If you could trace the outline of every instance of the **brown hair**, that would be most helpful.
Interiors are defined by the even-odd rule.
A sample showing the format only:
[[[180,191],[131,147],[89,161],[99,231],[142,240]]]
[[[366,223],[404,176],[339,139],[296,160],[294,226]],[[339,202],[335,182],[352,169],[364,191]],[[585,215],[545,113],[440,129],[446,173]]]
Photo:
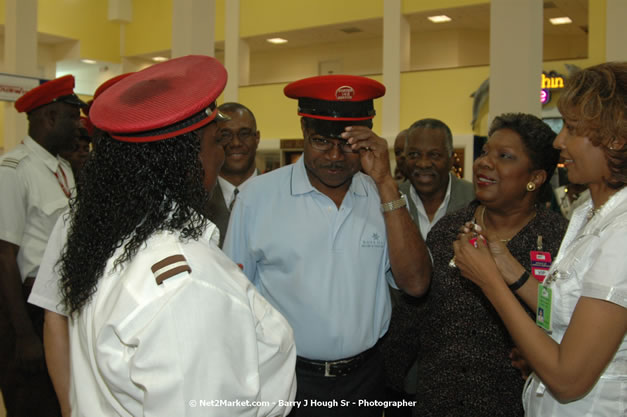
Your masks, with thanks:
[[[611,175],[607,182],[611,188],[620,188],[627,183],[627,116],[626,112],[627,80],[627,62],[609,62],[584,69],[572,75],[568,80],[558,102],[558,109],[567,121],[574,121],[575,133],[589,138],[593,145],[601,147],[605,155]]]

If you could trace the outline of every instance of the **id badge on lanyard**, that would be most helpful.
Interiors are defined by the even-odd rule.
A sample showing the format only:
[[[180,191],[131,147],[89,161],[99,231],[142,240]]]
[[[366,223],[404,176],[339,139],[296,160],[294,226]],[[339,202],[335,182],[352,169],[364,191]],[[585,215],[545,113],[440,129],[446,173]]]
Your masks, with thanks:
[[[536,320],[536,324],[548,332],[552,332],[551,320],[552,298],[552,289],[544,284],[538,284],[538,296],[537,303]]]
[[[538,280],[541,284],[546,277],[551,266],[552,261],[551,254],[547,251],[542,251],[543,247],[542,241],[542,237],[543,236],[539,235],[537,241],[537,251],[530,251],[531,268],[531,272],[534,278]]]
[[[549,332],[552,330],[551,323],[552,297],[552,289],[543,283],[548,274],[552,261],[550,252],[543,251],[542,236],[539,234],[537,241],[537,250],[530,252],[532,274],[540,283],[538,286],[538,292],[536,316],[536,324],[540,327]]]

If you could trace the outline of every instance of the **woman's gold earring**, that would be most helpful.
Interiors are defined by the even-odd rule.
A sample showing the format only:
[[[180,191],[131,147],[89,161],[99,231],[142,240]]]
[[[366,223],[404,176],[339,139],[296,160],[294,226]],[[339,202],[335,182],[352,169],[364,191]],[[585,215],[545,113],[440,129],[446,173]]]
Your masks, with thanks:
[[[527,191],[531,192],[535,190],[536,188],[536,186],[534,182],[530,181],[526,186]]]

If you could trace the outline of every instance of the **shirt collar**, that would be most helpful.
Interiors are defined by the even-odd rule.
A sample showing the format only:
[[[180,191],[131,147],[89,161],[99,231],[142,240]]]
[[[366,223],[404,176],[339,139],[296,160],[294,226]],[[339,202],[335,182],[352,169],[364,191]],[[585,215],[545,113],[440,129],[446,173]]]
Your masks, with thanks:
[[[292,165],[291,184],[291,194],[296,195],[305,194],[311,192],[320,192],[310,182],[304,163],[304,155],[302,155],[297,162]],[[350,192],[358,196],[366,197],[368,195],[365,180],[366,175],[358,171],[353,177],[349,189]]]
[[[56,172],[58,168],[59,162],[59,158],[54,156],[38,143],[33,139],[29,135],[23,140],[23,144],[29,149],[29,153],[42,161],[52,172]]]
[[[449,179],[445,196],[438,210],[439,211],[441,207],[447,208],[450,200],[451,192],[451,185],[453,180],[452,173],[449,173]],[[410,190],[410,195],[412,199],[418,208],[422,208],[423,213],[424,211],[424,207],[420,198],[418,194],[413,185],[411,185]],[[426,216],[426,211],[425,214]]]
[[[236,187],[239,191],[242,191],[246,185],[250,182],[250,180],[258,175],[257,169],[255,169],[252,175],[246,179],[243,183],[238,186],[237,187],[231,183],[227,180],[220,176],[218,176],[218,181],[227,207],[233,199],[233,194]]]
[[[212,222],[210,221],[207,226],[202,236],[202,239],[208,242],[212,242],[216,244],[217,245],[219,245],[220,232],[216,225]]]

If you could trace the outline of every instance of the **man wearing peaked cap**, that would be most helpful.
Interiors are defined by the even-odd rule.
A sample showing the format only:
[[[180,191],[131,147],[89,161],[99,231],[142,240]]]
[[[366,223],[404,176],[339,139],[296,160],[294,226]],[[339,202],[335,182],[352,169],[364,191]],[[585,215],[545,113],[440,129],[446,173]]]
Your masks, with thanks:
[[[68,75],[44,83],[26,93],[15,102],[16,111],[26,113],[29,121],[28,136],[15,148],[0,158],[0,298],[4,300],[0,304],[0,384],[8,415],[49,416],[60,415],[59,406],[45,368],[42,344],[43,310],[27,305],[25,301],[31,290],[50,233],[57,218],[67,206],[74,184],[74,178],[69,163],[59,156],[59,152],[73,147],[78,137],[80,109],[84,104],[74,93],[74,76]]]
[[[287,404],[295,395],[295,350],[292,331],[286,320],[264,300],[238,268],[217,246],[218,234],[207,206],[224,158],[224,138],[217,134],[217,120],[226,117],[217,110],[215,101],[226,83],[226,70],[216,59],[203,56],[185,56],[152,66],[118,81],[97,97],[90,110],[90,119],[103,133],[83,172],[83,188],[71,206],[70,223],[57,223],[57,227],[69,229],[67,243],[59,264],[64,311],[69,317],[72,389],[70,395],[73,416],[145,415],[168,416],[202,416],[285,415],[291,410]],[[224,400],[226,405],[194,407],[194,400]],[[254,401],[263,401],[266,405],[253,407]]]
[[[63,415],[66,416],[70,414],[69,387],[70,383],[68,322],[67,316],[61,307],[62,299],[58,291],[60,278],[55,266],[60,257],[67,238],[67,229],[63,227],[68,216],[69,207],[58,219],[49,237],[39,270],[27,302],[44,309],[44,347],[47,368],[55,390]],[[78,141],[80,148],[71,153],[79,154],[75,160],[79,162],[81,170],[89,153],[89,144],[95,130],[87,117],[81,117],[80,137]],[[106,81],[98,87],[94,94],[94,99],[107,89],[131,73],[126,73]],[[90,100],[82,110],[85,114],[89,114],[89,108],[94,101]],[[73,155],[67,159],[72,165],[72,171],[76,173],[75,165],[72,160]],[[77,193],[81,183],[77,182]]]
[[[391,311],[388,282],[415,296],[423,294],[429,286],[430,264],[424,243],[406,208],[406,204],[390,171],[387,142],[372,132],[373,100],[385,93],[384,85],[365,77],[332,75],[305,79],[289,84],[284,91],[287,96],[297,99],[304,141],[304,153],[298,162],[253,179],[251,185],[241,193],[232,213],[224,248],[226,253],[237,263],[242,265],[244,273],[288,320],[294,329],[297,353],[298,400],[309,400],[291,413],[298,416],[381,416],[382,407],[371,401],[383,399],[383,370],[377,345],[381,337],[386,333]],[[427,265],[420,274],[419,264]]]

